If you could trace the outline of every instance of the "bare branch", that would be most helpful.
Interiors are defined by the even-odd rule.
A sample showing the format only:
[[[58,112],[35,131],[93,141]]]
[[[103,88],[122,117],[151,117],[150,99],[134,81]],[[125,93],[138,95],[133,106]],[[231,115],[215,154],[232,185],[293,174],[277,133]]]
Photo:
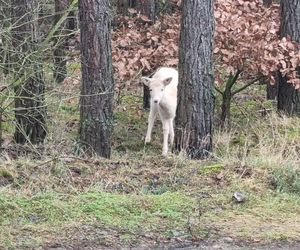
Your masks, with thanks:
[[[265,77],[263,76],[259,76],[261,77],[256,78],[242,87],[232,92],[232,96],[242,91],[248,87],[252,85],[261,79]]]

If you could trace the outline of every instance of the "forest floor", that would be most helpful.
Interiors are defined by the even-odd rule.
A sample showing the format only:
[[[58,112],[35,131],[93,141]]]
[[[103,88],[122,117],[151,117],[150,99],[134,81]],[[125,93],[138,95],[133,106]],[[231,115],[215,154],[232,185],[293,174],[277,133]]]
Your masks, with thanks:
[[[115,113],[112,158],[108,160],[96,157],[86,158],[80,155],[81,149],[77,141],[79,116],[77,92],[80,88],[75,82],[73,87],[65,86],[54,87],[47,98],[49,116],[47,143],[42,147],[12,145],[11,141],[12,127],[6,123],[0,169],[0,249],[264,249],[299,249],[300,237],[300,118],[279,117],[273,112],[265,114],[260,110],[273,109],[273,104],[263,98],[264,86],[255,86],[246,94],[241,94],[235,98],[232,108],[232,126],[230,132],[221,132],[216,127],[214,137],[214,152],[211,159],[206,161],[189,160],[184,154],[175,155],[171,153],[165,158],[161,156],[161,124],[157,122],[154,129],[155,133],[151,145],[144,146],[144,139],[148,112],[143,110],[140,90],[133,94],[125,92],[118,96]],[[237,203],[233,198],[234,192],[240,192],[247,197],[245,202]]]

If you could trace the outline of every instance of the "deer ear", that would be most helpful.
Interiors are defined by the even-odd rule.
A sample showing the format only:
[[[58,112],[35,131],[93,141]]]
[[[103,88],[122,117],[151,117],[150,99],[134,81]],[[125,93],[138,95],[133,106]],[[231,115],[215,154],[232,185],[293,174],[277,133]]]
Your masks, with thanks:
[[[141,79],[143,84],[147,86],[149,86],[150,82],[151,82],[151,78],[146,77],[142,77]]]
[[[173,78],[171,77],[169,77],[163,80],[163,83],[166,87],[169,83],[170,85],[170,81],[171,82]]]

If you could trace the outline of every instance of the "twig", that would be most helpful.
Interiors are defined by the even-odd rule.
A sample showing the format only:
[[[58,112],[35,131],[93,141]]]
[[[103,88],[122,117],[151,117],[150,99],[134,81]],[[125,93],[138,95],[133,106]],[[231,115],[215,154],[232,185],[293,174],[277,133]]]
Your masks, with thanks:
[[[242,91],[248,87],[252,85],[264,77],[265,76],[259,76],[261,77],[256,78],[247,84],[240,88],[232,92],[232,96]]]
[[[219,88],[215,86],[215,90],[220,94],[223,96],[224,94]]]
[[[34,166],[34,168],[40,167],[49,163],[55,161],[59,159],[60,158],[57,157],[53,158],[42,163]]]

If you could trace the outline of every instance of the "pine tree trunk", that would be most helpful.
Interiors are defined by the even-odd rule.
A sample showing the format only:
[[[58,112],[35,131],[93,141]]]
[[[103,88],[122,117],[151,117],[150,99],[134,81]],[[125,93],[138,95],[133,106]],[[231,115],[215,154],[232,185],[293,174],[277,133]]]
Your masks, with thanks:
[[[12,32],[12,44],[14,53],[12,57],[15,73],[14,78],[16,81],[20,81],[15,88],[15,109],[16,127],[14,136],[16,143],[24,143],[28,141],[34,144],[43,142],[46,135],[46,125],[45,127],[46,110],[44,102],[44,84],[41,55],[37,52],[37,46],[39,43],[39,37],[37,21],[38,19],[38,0],[12,0],[12,23],[13,27]]]
[[[292,39],[300,44],[300,0],[291,0],[287,1],[281,0],[281,24],[280,31],[281,37],[290,36]],[[279,73],[278,82],[278,103],[277,107],[278,111],[288,115],[300,115],[300,92],[294,89],[292,85],[288,83],[286,78]]]
[[[109,158],[111,153],[111,138],[113,119],[113,99],[114,89],[112,67],[111,36],[111,15],[110,11],[109,0],[93,0],[89,1],[79,0],[79,7],[80,24],[81,36],[82,85],[80,103],[80,136],[81,142],[84,146],[86,153],[95,153],[101,156]]]
[[[209,156],[212,149],[213,121],[214,105],[214,81],[212,52],[213,48],[214,18],[214,0],[187,0],[182,2],[182,14],[179,53],[179,75],[178,98],[178,105],[176,121],[177,130],[176,131],[176,146],[178,149],[185,150],[190,157],[198,159],[205,158]]]
[[[65,20],[62,24],[59,30],[56,34],[55,40],[54,59],[54,69],[53,73],[55,82],[58,83],[62,83],[67,76],[67,57],[66,59],[68,47],[67,42],[67,33],[68,35],[67,28],[67,20]],[[60,20],[64,13],[67,9],[69,5],[69,0],[55,0],[55,23],[56,23]]]

